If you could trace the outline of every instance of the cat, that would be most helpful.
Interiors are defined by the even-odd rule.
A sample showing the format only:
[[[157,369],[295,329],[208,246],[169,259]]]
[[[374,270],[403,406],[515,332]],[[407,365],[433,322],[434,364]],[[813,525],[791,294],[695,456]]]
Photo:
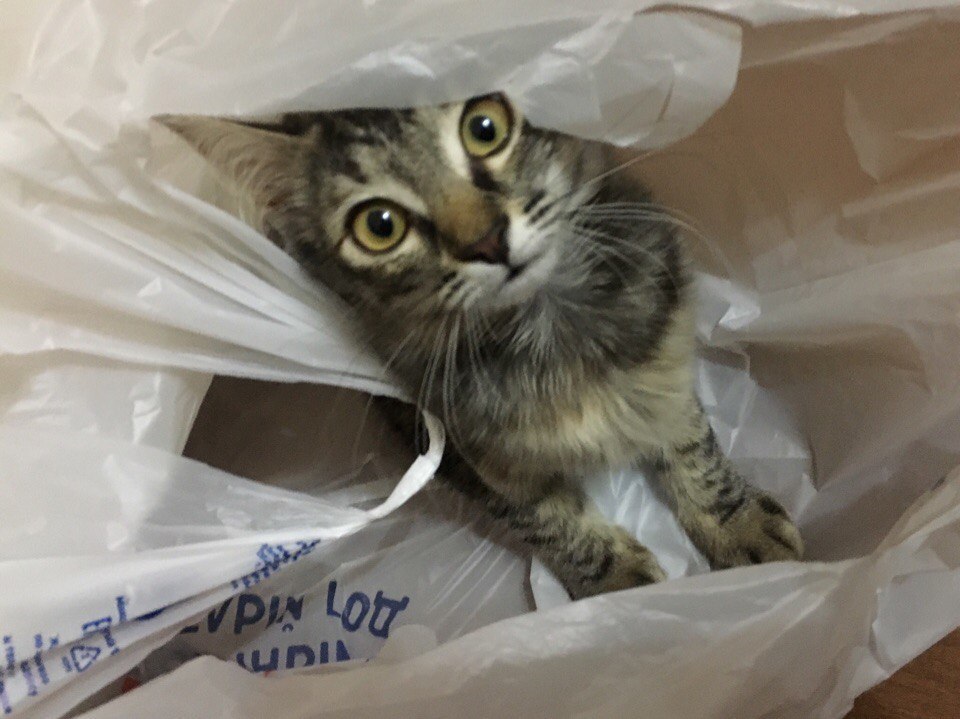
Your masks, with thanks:
[[[287,114],[268,122],[170,114],[156,118],[195,148],[244,199],[247,219],[352,307],[359,330],[411,399],[445,420],[450,440],[437,476],[473,498],[503,523],[554,573],[574,599],[660,581],[666,577],[654,554],[623,529],[603,519],[586,501],[577,479],[604,469],[651,459],[684,530],[714,568],[801,558],[802,538],[778,501],[745,482],[721,450],[693,389],[693,313],[690,273],[676,225],[642,188],[624,180],[605,145],[532,126],[503,94],[494,94],[440,106]],[[398,424],[413,437],[417,412],[386,406]]]

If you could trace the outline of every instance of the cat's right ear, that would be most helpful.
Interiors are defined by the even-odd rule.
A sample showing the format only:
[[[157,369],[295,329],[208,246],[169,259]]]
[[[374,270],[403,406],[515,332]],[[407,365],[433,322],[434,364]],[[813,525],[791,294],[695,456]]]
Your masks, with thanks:
[[[306,143],[304,136],[271,131],[228,119],[195,115],[160,115],[152,118],[179,135],[207,160],[222,179],[234,187],[246,207],[254,212],[244,212],[246,220],[262,231],[265,215],[272,210],[281,210],[293,200],[301,174],[298,170],[298,158]]]

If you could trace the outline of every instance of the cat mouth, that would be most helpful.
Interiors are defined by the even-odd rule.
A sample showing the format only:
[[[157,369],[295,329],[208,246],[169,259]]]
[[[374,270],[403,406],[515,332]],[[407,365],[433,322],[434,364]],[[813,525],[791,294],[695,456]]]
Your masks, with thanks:
[[[524,262],[516,265],[508,265],[508,273],[503,285],[507,285],[522,276],[526,270],[543,259],[547,252],[541,252],[541,253],[530,258]]]
[[[481,305],[495,309],[515,306],[532,298],[549,282],[549,278],[556,261],[556,252],[549,247],[515,264],[504,264],[497,280],[488,275],[486,289],[479,293]]]
[[[508,284],[520,276],[536,258],[521,264],[513,266],[508,266],[508,273],[504,284]]]

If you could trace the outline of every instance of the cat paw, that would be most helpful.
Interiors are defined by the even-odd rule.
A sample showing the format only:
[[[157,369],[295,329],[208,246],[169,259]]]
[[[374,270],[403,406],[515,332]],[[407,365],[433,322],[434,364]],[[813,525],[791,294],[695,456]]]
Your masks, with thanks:
[[[577,599],[604,593],[637,587],[665,580],[667,577],[653,553],[627,532],[618,527],[612,534],[602,561],[592,572],[578,576],[575,581],[566,583],[566,587],[572,598]]]
[[[799,532],[784,508],[769,495],[752,487],[747,487],[743,504],[729,514],[711,515],[701,526],[701,535],[706,541],[698,542],[714,569],[777,561],[801,560],[803,553],[803,545]]]

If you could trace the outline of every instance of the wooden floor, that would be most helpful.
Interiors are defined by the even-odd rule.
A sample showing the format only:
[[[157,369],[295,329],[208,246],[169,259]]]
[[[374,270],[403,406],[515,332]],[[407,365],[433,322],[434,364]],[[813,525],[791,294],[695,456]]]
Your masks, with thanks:
[[[845,719],[960,719],[960,630],[957,630],[883,683],[858,699],[853,710]]]

